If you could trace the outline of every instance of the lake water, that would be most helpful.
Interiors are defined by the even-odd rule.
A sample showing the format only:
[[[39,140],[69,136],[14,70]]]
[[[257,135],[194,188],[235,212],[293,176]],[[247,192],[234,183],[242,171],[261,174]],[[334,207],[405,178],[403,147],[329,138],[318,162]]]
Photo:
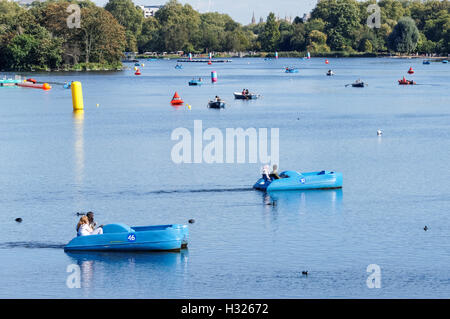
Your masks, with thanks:
[[[308,61],[297,59],[234,59],[232,63],[218,64],[185,63],[182,70],[175,70],[175,61],[145,61],[141,76],[135,76],[132,64],[123,72],[87,73],[42,73],[29,75],[39,81],[60,82],[75,80],[82,82],[85,107],[84,115],[73,115],[70,91],[56,85],[49,91],[21,88],[0,88],[0,226],[0,298],[390,298],[404,297],[450,298],[450,169],[450,66],[440,63],[422,66],[422,60],[377,58],[329,59],[329,66],[319,57]],[[176,164],[171,160],[172,130],[183,126],[193,132],[194,120],[202,120],[203,128],[279,128],[279,170],[317,171],[326,169],[344,173],[343,190],[263,193],[250,189],[260,174],[262,163],[230,164]],[[76,212],[93,210],[98,223],[122,222],[131,225],[186,223],[191,217],[189,249],[178,253],[65,253],[62,248],[75,234]],[[381,272],[381,288],[369,289],[366,283],[369,264],[379,265]],[[81,266],[81,288],[69,289],[66,284],[70,264]],[[263,95],[261,99],[250,101],[234,100],[232,92],[245,88]],[[206,105],[216,94],[226,100],[227,106],[222,110],[207,109]],[[175,91],[192,107],[173,108],[169,103]],[[186,82],[199,75],[206,81],[202,87],[189,87]],[[416,80],[417,86],[399,86],[396,81],[404,76]],[[344,87],[360,77],[370,85],[364,88]],[[282,69],[287,65],[301,68],[298,74],[286,74]],[[209,80],[212,69],[218,72],[218,83],[212,85]],[[329,68],[337,73],[332,78],[324,75]],[[412,77],[405,73],[411,65],[416,72]],[[383,136],[377,137],[377,129],[383,130]],[[266,205],[275,199],[277,206]]]

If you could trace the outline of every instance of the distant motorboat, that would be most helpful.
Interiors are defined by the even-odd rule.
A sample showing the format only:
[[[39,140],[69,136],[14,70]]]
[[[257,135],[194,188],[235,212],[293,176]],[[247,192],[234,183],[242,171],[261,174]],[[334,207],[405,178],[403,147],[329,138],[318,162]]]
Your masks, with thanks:
[[[331,70],[330,70],[325,74],[328,76],[332,76],[336,74]]]
[[[428,65],[432,63],[428,60],[423,60],[423,64],[426,65]]]

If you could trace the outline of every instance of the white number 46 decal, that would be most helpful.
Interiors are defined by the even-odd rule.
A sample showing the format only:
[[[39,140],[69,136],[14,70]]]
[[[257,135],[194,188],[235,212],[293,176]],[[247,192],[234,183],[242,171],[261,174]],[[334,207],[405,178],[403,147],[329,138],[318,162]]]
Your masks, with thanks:
[[[136,236],[133,234],[129,234],[127,238],[129,242],[130,241],[135,241],[136,240]]]

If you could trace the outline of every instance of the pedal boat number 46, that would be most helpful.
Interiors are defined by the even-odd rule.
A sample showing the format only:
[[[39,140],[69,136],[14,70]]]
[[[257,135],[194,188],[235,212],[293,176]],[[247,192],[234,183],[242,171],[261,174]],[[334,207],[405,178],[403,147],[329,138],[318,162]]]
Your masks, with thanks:
[[[80,236],[73,238],[64,248],[65,251],[177,251],[187,247],[188,241],[188,226],[175,224],[171,225],[145,226],[133,227],[123,224],[110,224],[103,226],[103,234]]]
[[[268,180],[264,178],[260,178],[254,185],[253,188],[258,190],[269,191],[296,190],[319,189],[329,189],[342,188],[343,180],[342,173],[327,171],[313,172],[301,173],[294,171],[285,171],[280,174],[281,179],[276,179]]]

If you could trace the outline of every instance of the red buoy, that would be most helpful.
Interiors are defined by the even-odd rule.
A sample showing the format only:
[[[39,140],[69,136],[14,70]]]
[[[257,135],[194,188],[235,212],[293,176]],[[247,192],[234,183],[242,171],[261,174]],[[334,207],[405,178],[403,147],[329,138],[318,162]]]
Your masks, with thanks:
[[[184,103],[184,102],[180,97],[176,91],[171,101],[171,104],[174,105],[180,105]]]
[[[414,71],[411,66],[407,73],[410,74],[414,74]]]
[[[139,69],[137,69],[135,73],[135,75],[141,75],[141,73]]]
[[[329,62],[327,58],[325,61],[326,64],[329,64]]]

